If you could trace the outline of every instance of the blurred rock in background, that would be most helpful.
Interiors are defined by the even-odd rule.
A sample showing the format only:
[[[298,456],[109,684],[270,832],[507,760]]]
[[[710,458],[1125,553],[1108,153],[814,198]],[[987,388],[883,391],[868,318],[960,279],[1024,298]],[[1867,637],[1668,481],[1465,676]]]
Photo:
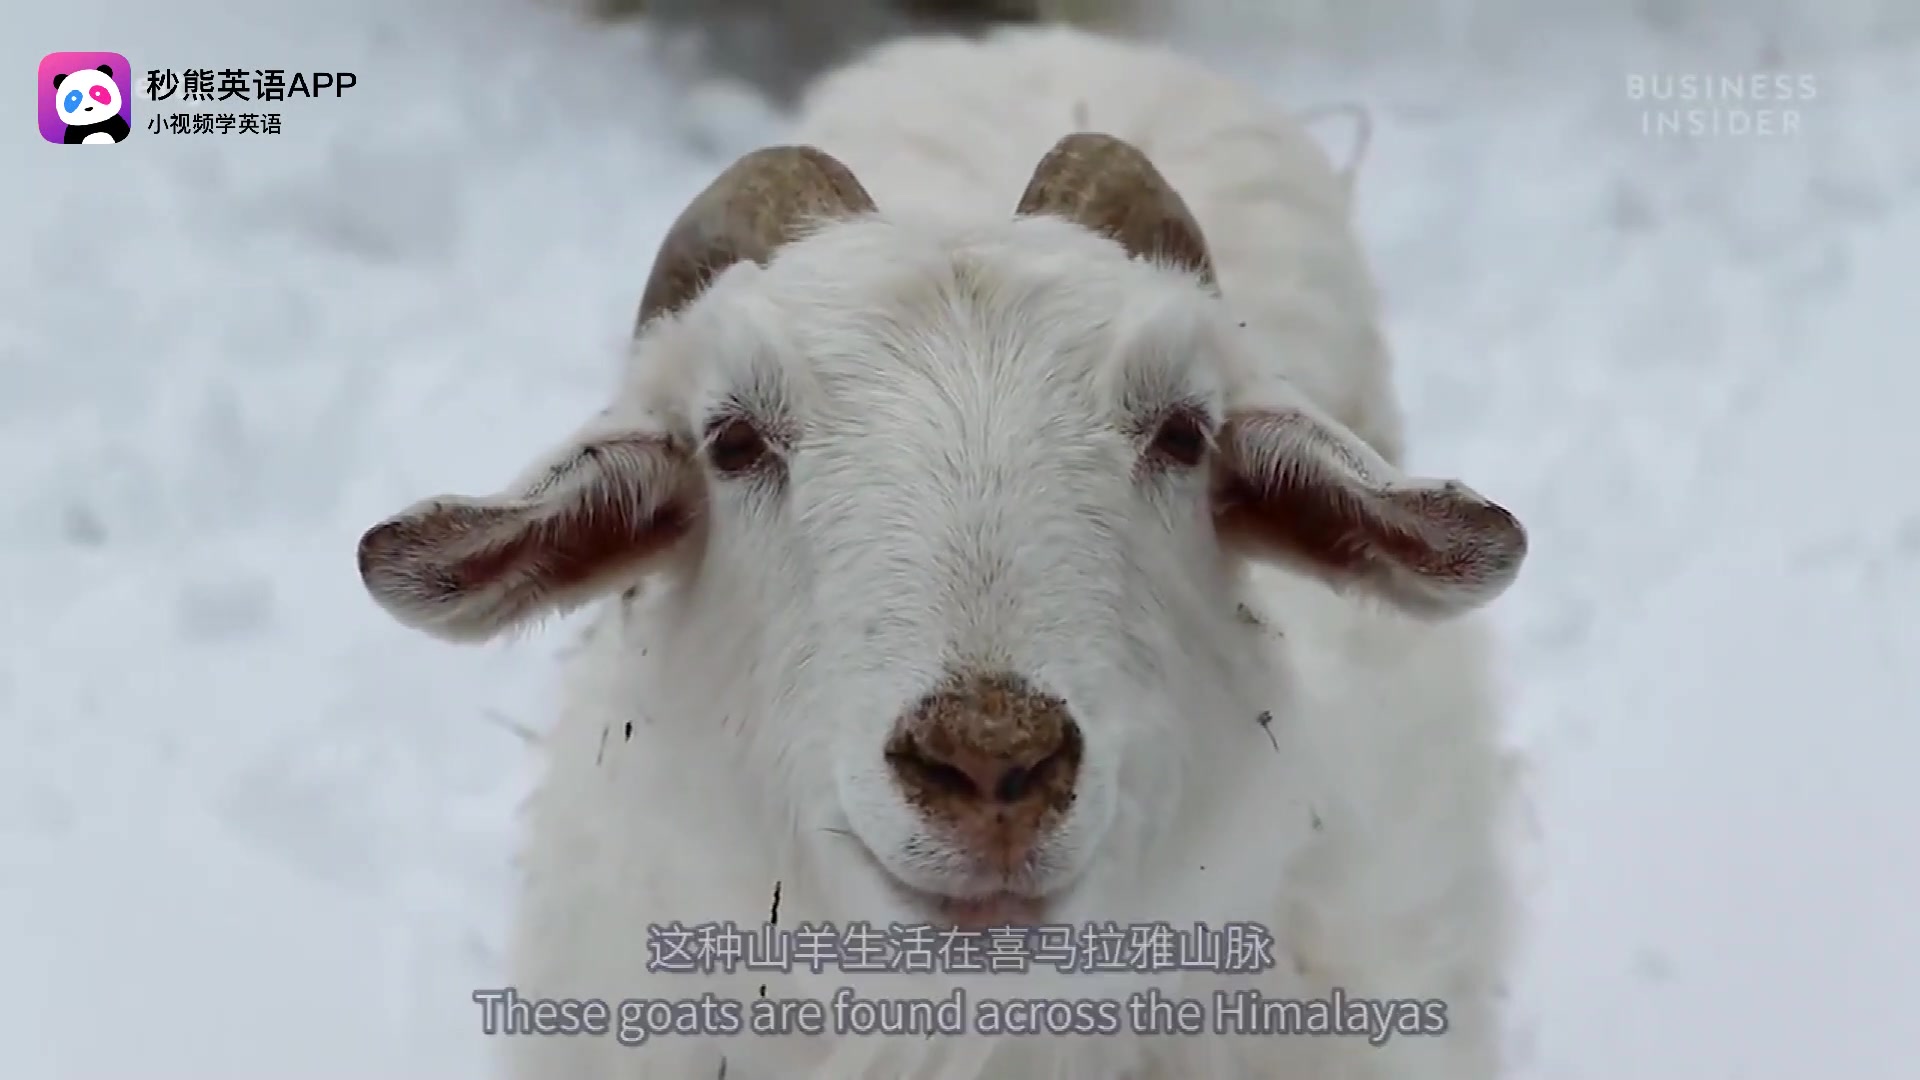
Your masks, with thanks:
[[[915,32],[976,33],[996,25],[1062,20],[1099,27],[1129,11],[1141,0],[585,0],[596,15],[616,19],[645,16],[666,36],[691,45],[708,66],[752,82],[780,102],[791,101],[814,75],[888,38]]]

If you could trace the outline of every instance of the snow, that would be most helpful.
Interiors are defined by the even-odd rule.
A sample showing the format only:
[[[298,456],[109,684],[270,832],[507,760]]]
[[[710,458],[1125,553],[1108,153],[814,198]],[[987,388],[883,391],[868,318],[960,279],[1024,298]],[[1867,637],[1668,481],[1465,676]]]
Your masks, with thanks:
[[[779,135],[781,118],[735,87],[668,81],[638,28],[598,28],[522,0],[222,4],[103,2],[10,11],[6,69],[26,72],[50,48],[114,48],[145,68],[280,67],[357,73],[345,97],[286,103],[281,135],[152,135],[140,100],[133,139],[112,151],[54,149],[17,123],[0,162],[0,452],[15,462],[0,488],[0,965],[0,1073],[40,1078],[474,1077],[488,1060],[471,991],[496,984],[516,806],[534,770],[522,733],[543,726],[566,624],[509,645],[459,651],[400,630],[363,597],[351,553],[362,528],[424,493],[490,490],[599,405],[660,231],[724,159]],[[1529,762],[1529,948],[1512,993],[1518,1077],[1784,1080],[1904,1077],[1905,1034],[1920,1003],[1920,788],[1908,774],[1920,751],[1920,502],[1910,410],[1920,379],[1896,353],[1920,266],[1920,33],[1904,5],[1688,2],[1636,22],[1599,3],[1515,30],[1481,3],[1405,8],[1446,22],[1352,60],[1353,18],[1321,14],[1340,47],[1287,54],[1209,39],[1217,57],[1293,102],[1366,101],[1377,125],[1360,183],[1363,224],[1384,280],[1419,467],[1466,477],[1530,524],[1533,561],[1498,613],[1508,646],[1515,740]],[[1745,74],[1763,67],[1818,80],[1795,136],[1644,135],[1627,74]]]

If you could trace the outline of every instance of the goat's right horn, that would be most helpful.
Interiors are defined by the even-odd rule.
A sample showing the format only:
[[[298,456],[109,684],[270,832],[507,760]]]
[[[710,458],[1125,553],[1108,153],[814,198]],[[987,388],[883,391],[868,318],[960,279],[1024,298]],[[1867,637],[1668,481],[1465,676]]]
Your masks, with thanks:
[[[1139,148],[1115,136],[1083,131],[1063,137],[1039,163],[1015,211],[1018,215],[1047,214],[1065,218],[1117,241],[1131,256],[1156,258],[1191,271],[1210,285],[1214,282],[1212,262],[1202,230],[1181,197]]]
[[[657,317],[678,310],[699,295],[716,275],[746,258],[764,264],[778,248],[800,236],[812,223],[875,210],[872,199],[846,166],[828,154],[811,146],[774,146],[750,152],[728,167],[681,212],[662,242],[641,299],[635,332]]]

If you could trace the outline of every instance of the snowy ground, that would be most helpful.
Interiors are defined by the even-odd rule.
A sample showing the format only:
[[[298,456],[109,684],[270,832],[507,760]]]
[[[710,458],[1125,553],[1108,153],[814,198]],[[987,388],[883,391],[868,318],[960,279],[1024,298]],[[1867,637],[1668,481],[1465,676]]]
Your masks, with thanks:
[[[515,725],[539,728],[563,629],[511,646],[461,652],[400,631],[362,596],[350,556],[360,529],[424,492],[490,489],[599,403],[660,230],[725,157],[778,133],[778,118],[713,85],[689,94],[650,72],[638,31],[606,32],[512,0],[343,0],[329,5],[104,2],[89,6],[14,5],[3,55],[22,95],[0,159],[0,452],[15,462],[0,487],[0,1073],[21,1079],[476,1077],[486,1052],[468,992],[495,981],[514,807],[532,770]],[[1514,1002],[1521,1075],[1540,1080],[1888,1080],[1911,1075],[1907,1039],[1920,1004],[1920,788],[1909,777],[1920,737],[1920,511],[1909,338],[1920,274],[1920,42],[1836,23],[1814,49],[1777,41],[1776,69],[1818,79],[1797,138],[1649,138],[1624,87],[1628,72],[1744,74],[1770,59],[1754,34],[1655,32],[1597,15],[1514,48],[1366,65],[1237,61],[1293,101],[1361,98],[1381,114],[1362,190],[1365,226],[1387,287],[1420,466],[1464,477],[1517,510],[1534,531],[1534,561],[1501,610],[1513,662],[1515,737],[1533,759],[1533,945]],[[346,99],[289,102],[279,136],[135,136],[111,151],[44,146],[25,119],[25,76],[45,50],[115,48],[140,67],[279,67],[357,72]],[[561,118],[596,112],[614,119],[596,131]]]

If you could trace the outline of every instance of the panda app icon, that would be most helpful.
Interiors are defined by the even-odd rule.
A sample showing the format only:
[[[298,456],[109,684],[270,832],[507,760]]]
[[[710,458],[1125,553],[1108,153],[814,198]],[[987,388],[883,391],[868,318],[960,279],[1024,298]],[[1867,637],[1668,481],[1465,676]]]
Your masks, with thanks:
[[[38,121],[41,134],[48,142],[75,145],[107,145],[124,141],[131,132],[133,88],[131,66],[123,55],[107,52],[59,52],[48,54],[40,63],[37,87]]]

